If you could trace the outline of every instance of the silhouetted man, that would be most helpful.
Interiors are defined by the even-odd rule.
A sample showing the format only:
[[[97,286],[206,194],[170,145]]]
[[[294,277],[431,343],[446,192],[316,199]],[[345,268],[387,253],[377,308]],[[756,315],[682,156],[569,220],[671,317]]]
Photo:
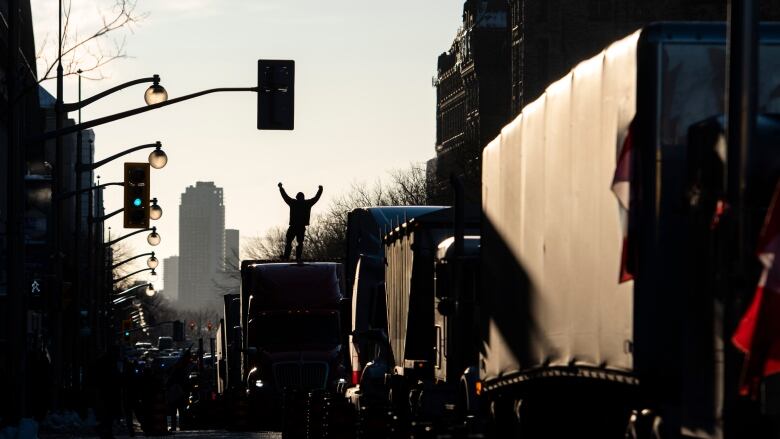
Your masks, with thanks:
[[[281,182],[277,185],[284,200],[290,207],[289,227],[286,236],[286,240],[285,251],[283,257],[285,259],[289,259],[291,251],[292,240],[295,237],[297,241],[296,252],[296,260],[300,263],[301,259],[306,226],[309,226],[310,218],[311,208],[319,199],[324,188],[320,185],[317,194],[311,199],[307,200],[302,192],[298,192],[295,199],[289,197],[285,191]]]

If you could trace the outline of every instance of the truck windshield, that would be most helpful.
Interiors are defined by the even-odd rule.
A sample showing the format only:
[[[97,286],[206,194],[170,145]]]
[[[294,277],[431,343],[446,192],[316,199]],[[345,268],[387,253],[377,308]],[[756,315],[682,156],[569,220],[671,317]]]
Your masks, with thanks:
[[[298,313],[266,313],[252,318],[254,340],[249,340],[250,344],[271,351],[304,345],[335,345],[339,343],[339,325],[337,313],[318,314]]]

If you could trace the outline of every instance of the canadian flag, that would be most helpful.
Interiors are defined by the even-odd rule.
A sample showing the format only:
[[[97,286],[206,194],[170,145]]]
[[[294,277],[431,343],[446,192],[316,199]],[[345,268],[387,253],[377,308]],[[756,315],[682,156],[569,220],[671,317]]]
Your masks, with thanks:
[[[629,224],[629,212],[632,174],[631,169],[631,160],[633,145],[632,122],[627,131],[619,154],[613,179],[611,189],[618,201],[620,212],[620,217],[623,235],[619,281],[622,283],[633,279],[633,273],[630,272],[628,259],[629,237],[628,228]]]
[[[764,268],[751,304],[738,325],[732,339],[735,346],[745,353],[745,361],[740,384],[740,394],[756,397],[761,378],[776,373],[780,373],[780,257],[776,257],[780,251],[780,182],[778,182],[773,198],[768,210],[760,236],[758,246],[758,257]]]

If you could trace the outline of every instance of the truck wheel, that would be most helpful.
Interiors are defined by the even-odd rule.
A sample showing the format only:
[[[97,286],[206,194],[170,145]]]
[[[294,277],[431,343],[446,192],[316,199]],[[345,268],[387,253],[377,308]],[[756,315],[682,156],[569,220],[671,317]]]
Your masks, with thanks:
[[[646,409],[641,410],[632,410],[628,423],[625,436],[628,439],[662,439],[663,422],[661,416],[656,415],[652,410]]]
[[[516,401],[512,398],[499,398],[492,400],[489,404],[490,410],[489,437],[500,438],[512,438],[521,437],[519,414],[521,413],[522,401]]]

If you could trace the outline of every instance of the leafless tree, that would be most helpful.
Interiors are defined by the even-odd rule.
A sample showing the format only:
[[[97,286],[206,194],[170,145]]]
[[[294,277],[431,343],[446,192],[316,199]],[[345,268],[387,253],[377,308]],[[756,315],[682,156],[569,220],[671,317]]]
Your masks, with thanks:
[[[96,28],[83,32],[75,28],[74,24],[76,20],[72,15],[72,0],[65,0],[63,11],[62,63],[65,76],[74,75],[80,70],[83,78],[94,80],[105,79],[100,69],[112,61],[126,57],[126,37],[114,38],[120,28],[130,30],[149,15],[145,12],[136,12],[136,0],[116,0],[113,6],[108,10],[100,11],[100,23]],[[42,82],[56,77],[57,53],[50,54],[48,48],[57,44],[57,38],[47,34],[41,41],[36,54],[36,58],[41,61],[42,67],[38,82]]]
[[[231,249],[232,253],[231,257],[225,257],[225,266],[223,270],[218,273],[218,278],[213,280],[213,283],[215,287],[215,294],[220,297],[226,294],[234,294],[238,293],[241,280],[240,271],[240,258],[236,249]]]

